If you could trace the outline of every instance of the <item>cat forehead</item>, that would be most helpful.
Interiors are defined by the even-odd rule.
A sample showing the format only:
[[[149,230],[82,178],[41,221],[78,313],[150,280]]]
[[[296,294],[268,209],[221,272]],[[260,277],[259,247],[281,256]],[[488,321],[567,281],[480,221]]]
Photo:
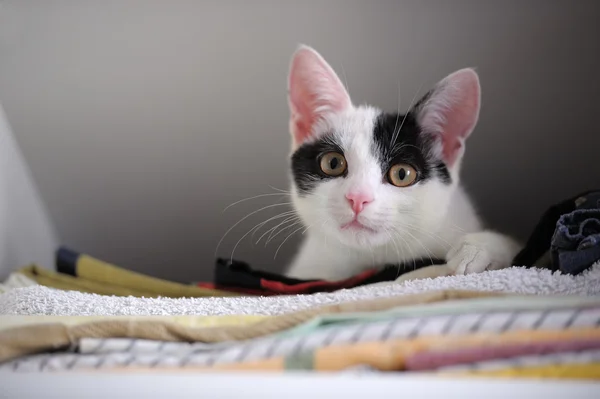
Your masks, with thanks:
[[[332,136],[334,142],[340,146],[345,152],[357,152],[366,156],[370,153],[366,149],[372,149],[374,142],[374,131],[378,117],[383,113],[379,109],[368,106],[359,106],[351,109],[344,113],[332,115],[328,123],[327,129]]]
[[[398,148],[408,146],[421,147],[420,132],[412,114],[385,113],[376,108],[368,106],[360,106],[342,114],[334,115],[327,122],[326,130],[335,143],[348,152],[355,152],[364,156],[372,155],[377,158],[390,155]]]
[[[382,114],[382,111],[374,107],[366,106],[362,106],[358,107],[354,107],[346,112],[330,115],[328,122],[329,129],[339,136],[350,137],[359,137],[363,136],[367,137],[372,135],[374,126],[378,116]]]

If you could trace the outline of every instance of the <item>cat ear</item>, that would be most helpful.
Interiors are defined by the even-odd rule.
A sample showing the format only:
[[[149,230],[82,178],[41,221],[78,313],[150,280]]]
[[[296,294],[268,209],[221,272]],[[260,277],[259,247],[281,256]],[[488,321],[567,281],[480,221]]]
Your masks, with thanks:
[[[474,129],[478,119],[480,107],[480,85],[478,75],[473,69],[468,68],[452,73],[441,81],[415,106],[417,119],[421,128],[426,133],[433,134],[441,138],[441,155],[446,163],[451,166],[461,157],[464,150],[464,143]]]
[[[290,111],[290,128],[294,141],[294,145],[298,146],[313,135],[315,125],[327,115],[344,111],[352,105],[348,94],[338,76],[325,60],[312,48],[303,45],[298,48],[293,56],[290,68],[288,83],[288,96]]]

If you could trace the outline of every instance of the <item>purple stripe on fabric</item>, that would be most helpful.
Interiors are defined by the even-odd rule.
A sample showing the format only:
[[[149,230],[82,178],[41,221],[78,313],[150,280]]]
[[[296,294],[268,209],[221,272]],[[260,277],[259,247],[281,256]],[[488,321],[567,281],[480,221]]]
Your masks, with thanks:
[[[452,365],[465,364],[489,360],[503,359],[520,356],[531,355],[541,355],[565,352],[573,352],[594,349],[600,349],[600,339],[586,339],[584,340],[559,340],[540,342],[497,344],[486,346],[469,347],[457,350],[434,350],[417,353],[407,358],[405,364],[406,369],[415,371],[420,370],[429,370]]]

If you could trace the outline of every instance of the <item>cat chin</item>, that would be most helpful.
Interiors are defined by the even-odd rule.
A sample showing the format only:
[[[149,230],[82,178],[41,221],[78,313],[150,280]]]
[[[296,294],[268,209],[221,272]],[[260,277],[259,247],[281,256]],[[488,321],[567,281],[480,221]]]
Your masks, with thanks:
[[[374,230],[348,228],[344,229],[341,228],[332,234],[341,243],[346,246],[353,248],[364,249],[371,249],[375,247],[383,246],[388,243],[390,239],[388,235],[382,232],[372,231]]]

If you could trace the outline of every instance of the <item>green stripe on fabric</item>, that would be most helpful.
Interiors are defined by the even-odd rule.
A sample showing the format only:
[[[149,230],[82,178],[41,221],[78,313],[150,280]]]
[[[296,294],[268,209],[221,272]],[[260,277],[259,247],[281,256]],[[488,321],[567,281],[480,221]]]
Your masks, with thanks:
[[[314,332],[321,328],[333,325],[348,325],[381,321],[389,319],[397,319],[417,317],[425,317],[466,314],[493,311],[524,311],[557,310],[600,306],[600,298],[596,297],[566,296],[512,296],[510,297],[499,297],[451,300],[437,303],[403,306],[383,311],[335,314],[320,316],[276,335],[280,337],[286,337],[299,336]]]
[[[304,353],[297,355],[290,356],[285,358],[284,363],[284,370],[314,370],[314,352],[307,352],[309,353]]]

